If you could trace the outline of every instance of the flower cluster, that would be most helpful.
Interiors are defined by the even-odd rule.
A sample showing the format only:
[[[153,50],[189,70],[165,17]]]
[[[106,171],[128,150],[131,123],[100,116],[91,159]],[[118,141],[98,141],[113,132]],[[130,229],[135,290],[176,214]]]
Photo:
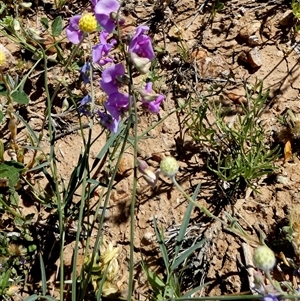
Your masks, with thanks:
[[[74,44],[80,44],[86,36],[100,28],[99,43],[92,47],[91,59],[93,63],[101,66],[105,66],[99,84],[101,88],[105,93],[107,97],[103,104],[102,108],[98,110],[97,114],[100,119],[101,124],[114,133],[118,131],[119,124],[123,117],[130,108],[133,103],[133,95],[129,95],[126,91],[125,84],[129,83],[125,68],[122,62],[115,62],[110,53],[118,44],[117,40],[112,37],[117,27],[121,28],[125,24],[125,20],[121,18],[119,13],[120,7],[118,0],[91,0],[91,6],[94,14],[89,13],[82,15],[77,15],[72,17],[66,31],[67,36],[70,42]],[[130,62],[137,72],[141,74],[147,74],[155,57],[151,39],[147,34],[149,27],[144,25],[136,27],[135,33],[128,40],[126,51]],[[134,91],[140,96],[142,109],[154,114],[158,114],[161,104],[164,99],[164,95],[158,94],[152,90],[153,82],[147,82],[144,87],[134,88]],[[86,115],[93,116],[92,98],[88,95],[82,99],[79,110]],[[83,80],[86,85],[90,82],[90,73],[92,66],[88,61],[82,68],[80,72]]]

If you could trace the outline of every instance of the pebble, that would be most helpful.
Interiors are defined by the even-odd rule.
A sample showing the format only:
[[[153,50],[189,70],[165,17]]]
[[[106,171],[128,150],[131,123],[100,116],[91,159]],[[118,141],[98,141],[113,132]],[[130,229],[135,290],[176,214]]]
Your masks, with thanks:
[[[252,68],[256,69],[261,67],[262,65],[262,59],[259,51],[257,47],[255,47],[249,51],[248,56],[248,61]]]

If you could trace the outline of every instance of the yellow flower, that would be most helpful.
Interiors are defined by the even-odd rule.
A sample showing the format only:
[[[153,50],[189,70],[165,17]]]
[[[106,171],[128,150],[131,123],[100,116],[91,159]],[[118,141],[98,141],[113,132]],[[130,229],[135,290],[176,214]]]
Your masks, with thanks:
[[[97,28],[97,22],[95,16],[92,16],[94,15],[88,13],[82,16],[79,21],[79,29],[84,32],[89,33],[90,33],[96,30]]]

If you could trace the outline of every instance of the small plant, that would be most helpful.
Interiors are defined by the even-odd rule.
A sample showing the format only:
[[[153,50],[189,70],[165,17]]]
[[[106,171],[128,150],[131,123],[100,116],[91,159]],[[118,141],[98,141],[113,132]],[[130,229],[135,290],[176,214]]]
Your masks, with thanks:
[[[188,107],[190,119],[187,123],[191,134],[195,142],[208,150],[208,154],[207,167],[222,180],[226,182],[233,183],[236,187],[240,187],[245,184],[253,186],[253,181],[264,175],[268,175],[276,170],[274,162],[279,155],[279,148],[270,149],[267,144],[267,136],[263,127],[259,121],[259,117],[263,109],[268,96],[268,92],[263,92],[263,86],[261,82],[257,92],[246,90],[248,105],[241,104],[242,114],[237,113],[229,119],[221,104],[218,106],[210,105],[206,99],[196,107],[193,107],[194,102],[190,102]],[[209,112],[215,116],[215,120],[211,121],[206,118]]]
[[[168,250],[164,235],[161,230],[159,230],[156,220],[154,218],[154,226],[157,239],[161,252],[164,265],[160,275],[154,272],[143,263],[143,268],[147,276],[150,285],[152,289],[151,300],[160,300],[158,301],[168,300],[176,298],[189,298],[197,291],[204,287],[205,285],[198,286],[187,292],[184,292],[183,280],[189,259],[193,254],[205,244],[205,239],[196,239],[193,245],[186,249],[182,248],[187,229],[192,211],[194,207],[194,203],[190,203],[183,219],[180,229],[176,238],[176,243],[174,248],[170,253]],[[162,169],[166,168],[168,175],[171,171],[173,175],[177,172],[174,170],[179,168],[175,159],[171,157],[166,157],[162,163]],[[194,200],[199,192],[200,184],[195,191],[193,198]]]

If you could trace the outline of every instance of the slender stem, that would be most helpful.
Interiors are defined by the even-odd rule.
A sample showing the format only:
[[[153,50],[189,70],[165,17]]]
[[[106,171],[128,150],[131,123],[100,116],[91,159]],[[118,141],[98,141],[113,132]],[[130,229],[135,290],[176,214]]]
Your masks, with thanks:
[[[256,244],[258,244],[258,242],[245,233],[241,227],[238,227],[239,231],[235,230],[237,229],[230,228],[229,229],[228,224],[223,221],[208,210],[205,206],[201,206],[198,202],[195,201],[187,194],[185,192],[176,180],[174,175],[170,177],[173,183],[177,188],[184,196],[188,201],[192,203],[197,207],[205,214],[209,217],[214,219],[218,221],[229,231],[239,236],[245,238],[243,239],[249,240]]]

